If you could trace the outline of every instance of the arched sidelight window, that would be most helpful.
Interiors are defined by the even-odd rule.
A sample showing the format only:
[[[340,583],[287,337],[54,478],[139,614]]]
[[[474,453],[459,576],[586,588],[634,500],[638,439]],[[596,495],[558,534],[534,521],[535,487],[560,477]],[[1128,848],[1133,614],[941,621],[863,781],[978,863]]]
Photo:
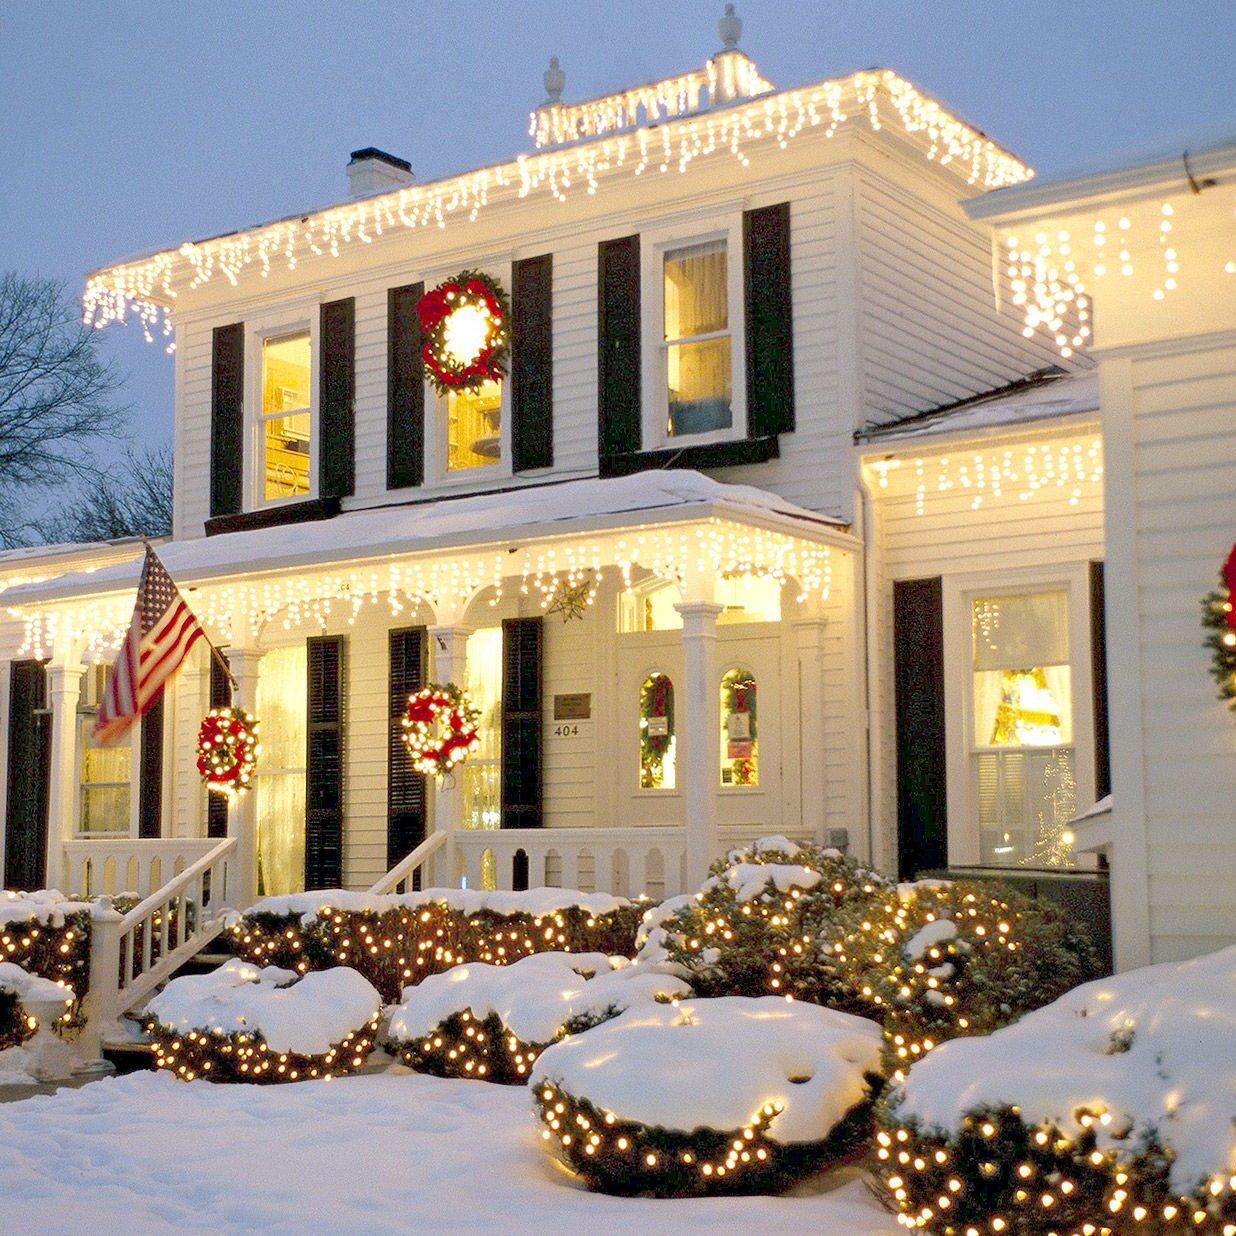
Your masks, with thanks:
[[[672,680],[664,673],[654,672],[647,677],[641,686],[639,702],[639,735],[640,787],[647,789],[674,789],[676,784],[676,745],[674,691]]]
[[[722,787],[759,786],[759,764],[757,686],[754,674],[746,668],[735,668],[726,673],[720,681],[720,779]]]

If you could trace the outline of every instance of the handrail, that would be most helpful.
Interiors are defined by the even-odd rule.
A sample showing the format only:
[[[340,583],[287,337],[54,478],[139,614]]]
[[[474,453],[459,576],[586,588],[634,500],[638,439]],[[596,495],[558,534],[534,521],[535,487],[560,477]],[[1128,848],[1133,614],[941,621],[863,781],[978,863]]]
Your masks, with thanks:
[[[122,932],[164,904],[201,874],[205,872],[219,860],[238,847],[238,838],[233,836],[224,838],[206,854],[156,890],[122,916]]]
[[[447,832],[434,832],[370,886],[369,892],[376,895],[394,892],[398,886],[410,879],[418,868],[445,846],[447,839]]]

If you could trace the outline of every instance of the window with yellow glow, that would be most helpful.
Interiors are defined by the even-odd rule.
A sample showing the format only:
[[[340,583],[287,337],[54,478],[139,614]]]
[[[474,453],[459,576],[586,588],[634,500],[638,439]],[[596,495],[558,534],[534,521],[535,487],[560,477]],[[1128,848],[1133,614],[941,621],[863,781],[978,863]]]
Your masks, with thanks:
[[[255,777],[259,894],[278,895],[301,891],[304,885],[305,855],[308,673],[306,644],[302,643],[270,649],[262,656],[255,710],[261,721],[261,756]]]
[[[479,628],[468,636],[466,648],[466,689],[474,707],[481,711],[478,726],[479,747],[455,771],[462,784],[464,827],[471,829],[496,829],[501,827],[500,760],[501,753],[502,665],[502,627]]]
[[[448,444],[447,467],[450,472],[490,466],[499,463],[501,455],[501,409],[502,387],[499,381],[488,380],[476,389],[452,392],[446,396]]]
[[[639,734],[640,787],[646,789],[674,789],[676,784],[676,739],[673,683],[667,675],[657,672],[647,677],[640,689],[639,706],[640,711]]]
[[[311,349],[309,332],[264,339],[262,347],[262,381],[260,423],[263,500],[269,502],[307,496],[311,491]]]
[[[666,432],[669,437],[709,433],[730,428],[733,422],[731,345],[726,241],[716,240],[671,250],[664,255],[663,293],[664,297],[664,337],[668,407]]]
[[[108,666],[92,666],[82,682],[83,700],[79,715],[80,787],[79,831],[84,834],[128,835],[130,827],[131,778],[133,758],[131,736],[117,745],[105,747],[98,744],[92,734],[105,687]]]
[[[722,787],[753,787],[759,785],[759,759],[757,709],[757,685],[754,675],[746,668],[736,668],[725,674],[721,681],[720,696],[720,781]]]

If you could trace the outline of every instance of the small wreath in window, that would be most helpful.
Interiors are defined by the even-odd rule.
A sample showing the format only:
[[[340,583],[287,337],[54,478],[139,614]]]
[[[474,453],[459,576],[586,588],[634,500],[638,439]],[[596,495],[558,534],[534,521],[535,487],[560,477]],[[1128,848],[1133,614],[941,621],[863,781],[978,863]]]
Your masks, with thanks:
[[[478,725],[481,713],[473,704],[466,691],[451,683],[446,685],[430,684],[409,697],[402,723],[403,739],[417,772],[441,779],[480,745]]]
[[[1203,599],[1203,624],[1208,632],[1206,643],[1212,654],[1211,672],[1219,688],[1219,698],[1228,702],[1229,708],[1236,712],[1236,546],[1233,546],[1220,572],[1220,586]]]
[[[197,768],[208,790],[232,798],[240,797],[250,789],[260,753],[259,722],[245,710],[229,706],[213,708],[203,720],[199,729],[197,751]]]
[[[440,394],[475,389],[487,381],[498,381],[505,375],[509,341],[507,322],[509,315],[507,294],[495,279],[479,271],[466,270],[426,292],[418,301],[417,309],[422,335],[422,354],[430,380]]]

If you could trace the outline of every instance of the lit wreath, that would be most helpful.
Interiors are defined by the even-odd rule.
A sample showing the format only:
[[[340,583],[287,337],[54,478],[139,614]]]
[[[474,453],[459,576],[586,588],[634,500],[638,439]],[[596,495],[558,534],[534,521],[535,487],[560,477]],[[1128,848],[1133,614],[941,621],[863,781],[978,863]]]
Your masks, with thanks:
[[[1227,701],[1231,709],[1236,711],[1236,546],[1233,546],[1220,573],[1220,588],[1203,599],[1203,624],[1208,632],[1206,643],[1212,654],[1211,671],[1219,687],[1219,697]]]
[[[402,723],[404,741],[417,771],[440,779],[479,746],[478,722],[481,712],[473,706],[467,693],[454,684],[430,684],[409,697]]]
[[[197,768],[208,790],[233,798],[244,794],[249,789],[255,772],[260,751],[257,720],[243,709],[223,706],[211,710],[203,720],[199,730],[197,750]]]
[[[506,293],[496,280],[479,271],[466,270],[426,292],[418,301],[417,308],[422,335],[422,354],[430,380],[440,393],[473,389],[490,380],[499,381],[505,374],[509,340],[507,324],[509,313]]]

